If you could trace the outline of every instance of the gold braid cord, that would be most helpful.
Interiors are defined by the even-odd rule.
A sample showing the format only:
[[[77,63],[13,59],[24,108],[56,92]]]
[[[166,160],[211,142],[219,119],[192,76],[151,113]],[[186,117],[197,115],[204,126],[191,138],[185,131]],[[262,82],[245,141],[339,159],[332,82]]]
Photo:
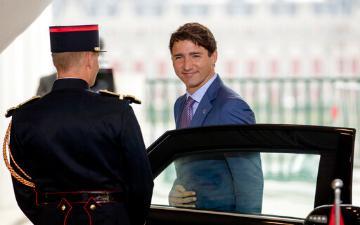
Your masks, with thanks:
[[[10,140],[11,125],[12,123],[10,122],[7,129],[4,139],[3,146],[3,156],[5,163],[6,167],[7,167],[11,174],[16,180],[25,185],[32,188],[35,188],[35,184],[32,182],[31,181],[32,178],[17,164],[13,157],[11,153],[10,144],[9,140]],[[16,167],[26,178],[24,178],[13,169],[9,162],[9,160],[7,154],[7,146],[9,149],[9,153],[10,159],[14,164]]]

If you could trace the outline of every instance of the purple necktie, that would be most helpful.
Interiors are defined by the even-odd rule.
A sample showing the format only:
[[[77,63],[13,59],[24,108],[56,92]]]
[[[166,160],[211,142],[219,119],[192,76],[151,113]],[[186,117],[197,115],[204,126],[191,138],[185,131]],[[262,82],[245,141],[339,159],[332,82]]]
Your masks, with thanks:
[[[192,107],[195,102],[196,101],[189,96],[186,101],[181,115],[180,122],[180,128],[185,128],[189,127],[190,123],[192,119],[193,114],[193,110]]]

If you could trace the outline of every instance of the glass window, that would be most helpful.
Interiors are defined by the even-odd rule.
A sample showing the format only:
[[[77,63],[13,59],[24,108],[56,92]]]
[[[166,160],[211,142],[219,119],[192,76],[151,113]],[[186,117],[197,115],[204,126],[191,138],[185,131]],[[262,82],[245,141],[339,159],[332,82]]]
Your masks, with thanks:
[[[208,15],[209,11],[209,5],[203,4],[184,4],[182,5],[181,6],[181,11],[184,16],[204,16]]]
[[[348,15],[352,14],[352,9],[355,5],[355,2],[352,0],[333,0],[331,1],[327,1],[316,3],[313,4],[313,8],[315,13],[317,14],[321,14],[340,15]]]
[[[155,183],[152,204],[167,206],[182,207],[220,211],[224,211],[244,213],[257,213],[304,218],[313,208],[320,155],[312,155],[289,153],[277,153],[235,152],[193,154],[179,157],[173,162],[155,179]],[[183,190],[196,192],[196,201],[194,202],[189,192],[187,199],[177,197],[184,194]],[[178,190],[179,184],[184,188]]]
[[[135,9],[135,13],[140,16],[160,16],[163,14],[164,8],[164,3],[163,1],[155,0],[135,0],[134,3]]]
[[[297,4],[289,2],[284,2],[278,1],[271,4],[271,10],[274,15],[295,15],[297,11]]]
[[[226,5],[226,12],[230,15],[236,16],[237,15],[249,15],[253,14],[257,5],[248,3],[244,1],[234,0],[230,0]]]
[[[91,17],[100,16],[114,16],[118,15],[119,11],[118,13],[119,6],[121,3],[121,1],[111,0],[103,0],[100,2],[96,0],[82,0],[78,2],[80,7],[84,10],[85,10],[86,15]],[[65,8],[67,3],[63,3]]]

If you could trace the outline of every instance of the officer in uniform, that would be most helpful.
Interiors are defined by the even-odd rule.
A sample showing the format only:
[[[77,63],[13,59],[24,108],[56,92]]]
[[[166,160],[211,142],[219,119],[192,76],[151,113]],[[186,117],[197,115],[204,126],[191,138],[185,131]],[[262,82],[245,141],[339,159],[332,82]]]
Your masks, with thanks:
[[[118,225],[143,225],[148,211],[152,195],[153,179],[140,128],[130,104],[135,99],[127,97],[122,99],[116,94],[109,92],[94,93],[88,87],[93,85],[98,71],[99,38],[97,25],[83,25],[81,26],[62,26],[50,27],[51,50],[54,64],[57,70],[57,78],[50,93],[42,97],[37,97],[8,111],[7,116],[12,116],[5,140],[9,145],[10,160],[6,157],[7,165],[13,176],[13,184],[17,202],[24,214],[36,225]]]

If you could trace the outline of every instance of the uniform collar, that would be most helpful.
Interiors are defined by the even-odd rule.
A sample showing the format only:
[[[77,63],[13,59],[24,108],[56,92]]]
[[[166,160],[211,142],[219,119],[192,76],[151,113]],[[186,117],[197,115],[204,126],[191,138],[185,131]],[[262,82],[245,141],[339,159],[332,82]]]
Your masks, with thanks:
[[[57,79],[54,83],[52,89],[53,91],[57,90],[68,89],[89,89],[89,86],[86,81],[82,80],[83,79],[71,78],[65,78],[63,79]]]

